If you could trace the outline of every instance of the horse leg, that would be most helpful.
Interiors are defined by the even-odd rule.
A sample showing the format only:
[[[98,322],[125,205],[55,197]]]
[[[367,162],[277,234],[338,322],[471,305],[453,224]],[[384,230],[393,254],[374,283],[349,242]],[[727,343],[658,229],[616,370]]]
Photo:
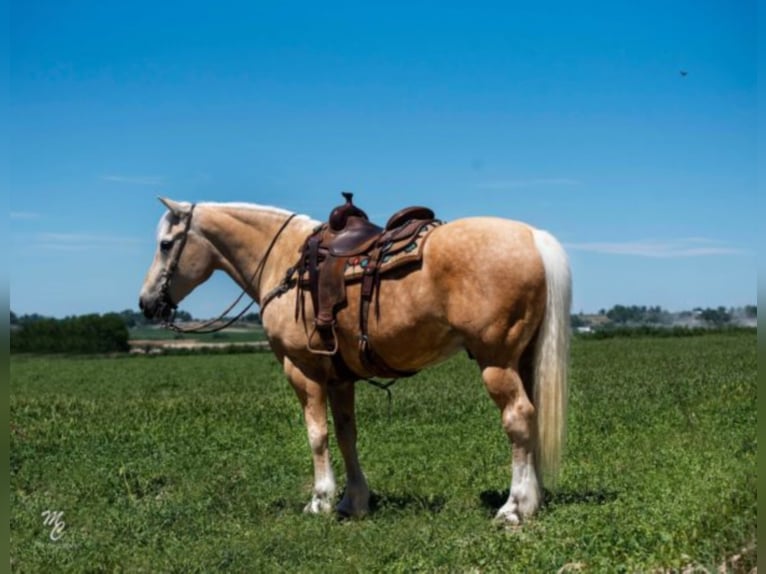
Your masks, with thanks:
[[[497,513],[495,521],[512,524],[519,524],[522,519],[531,516],[539,506],[542,496],[540,483],[538,482],[537,463],[534,459],[535,445],[537,438],[536,411],[528,397],[518,372],[514,369],[489,366],[482,369],[482,376],[487,390],[501,412],[502,425],[512,445],[512,477],[508,499]]]
[[[287,359],[285,359],[285,372],[302,406],[313,460],[314,474],[314,481],[311,501],[304,508],[304,512],[315,514],[331,512],[336,488],[335,480],[330,461],[328,445],[327,413],[326,402],[326,385],[311,379]]]
[[[357,433],[355,415],[355,384],[350,382],[334,383],[329,385],[329,395],[333,416],[336,435],[339,447],[343,457],[346,470],[346,486],[344,495],[337,507],[337,511],[342,515],[354,517],[363,516],[368,512],[369,502],[369,491],[366,479],[361,469],[356,448]]]

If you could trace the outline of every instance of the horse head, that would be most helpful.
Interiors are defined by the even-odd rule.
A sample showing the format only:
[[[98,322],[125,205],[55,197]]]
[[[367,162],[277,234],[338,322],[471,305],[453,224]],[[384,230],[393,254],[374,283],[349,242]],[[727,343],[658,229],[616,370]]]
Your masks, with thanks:
[[[160,219],[157,232],[157,247],[153,261],[145,277],[139,300],[139,307],[147,318],[169,319],[177,306],[194,288],[208,279],[214,270],[214,254],[209,243],[198,231],[193,221],[194,205],[187,202],[179,202],[164,198],[158,198],[168,210]]]

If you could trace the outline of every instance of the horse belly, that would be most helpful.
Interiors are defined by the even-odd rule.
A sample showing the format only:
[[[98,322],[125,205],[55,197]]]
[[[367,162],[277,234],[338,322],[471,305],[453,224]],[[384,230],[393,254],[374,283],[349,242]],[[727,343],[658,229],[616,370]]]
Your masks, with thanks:
[[[368,324],[368,333],[370,344],[389,366],[397,370],[406,371],[419,370],[448,358],[464,347],[461,336],[449,323],[439,305],[434,305],[434,295],[422,270],[415,270],[402,277],[382,279],[377,308],[374,299],[369,309]],[[360,288],[355,285],[347,290],[347,307],[337,316],[342,329],[345,348],[355,349],[358,345]],[[364,371],[358,353],[348,357],[344,357],[352,368],[360,372]]]

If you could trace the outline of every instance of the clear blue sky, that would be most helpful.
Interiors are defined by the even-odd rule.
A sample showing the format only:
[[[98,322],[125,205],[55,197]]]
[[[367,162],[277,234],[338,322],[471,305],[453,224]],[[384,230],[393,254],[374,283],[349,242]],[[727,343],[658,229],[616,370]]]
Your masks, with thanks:
[[[754,1],[536,2],[387,2],[375,7],[368,3],[240,2],[13,2],[10,17],[10,164],[9,169],[10,301],[13,312],[59,316],[136,308],[139,289],[154,251],[154,231],[162,210],[156,195],[195,201],[247,201],[283,207],[322,219],[340,200],[340,190],[354,190],[357,202],[379,221],[407,203],[428,204],[445,220],[471,215],[494,215],[523,220],[553,232],[569,251],[574,275],[574,310],[590,312],[617,304],[658,305],[671,310],[756,303],[756,10]],[[227,278],[213,278],[181,306],[196,316],[210,316],[225,308],[238,291]]]

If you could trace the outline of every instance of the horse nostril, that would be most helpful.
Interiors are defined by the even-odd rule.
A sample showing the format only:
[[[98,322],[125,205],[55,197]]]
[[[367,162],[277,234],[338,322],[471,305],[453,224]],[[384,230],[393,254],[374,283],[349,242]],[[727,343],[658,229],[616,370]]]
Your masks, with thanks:
[[[153,312],[152,306],[141,297],[139,299],[139,308],[143,313],[145,317],[149,319],[153,318],[154,313]]]

